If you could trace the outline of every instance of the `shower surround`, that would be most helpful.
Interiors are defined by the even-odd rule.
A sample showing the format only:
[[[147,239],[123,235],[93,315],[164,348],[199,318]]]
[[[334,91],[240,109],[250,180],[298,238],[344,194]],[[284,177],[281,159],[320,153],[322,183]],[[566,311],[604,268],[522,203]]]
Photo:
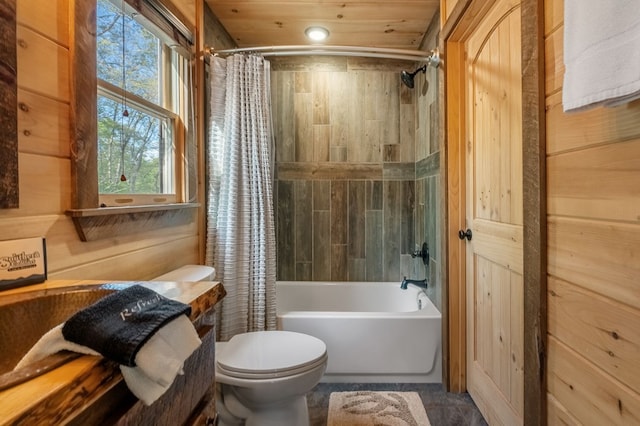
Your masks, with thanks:
[[[437,118],[433,113],[436,95],[438,84],[430,84],[428,92],[424,83],[430,74],[416,76],[416,89],[409,89],[400,82],[400,71],[415,67],[413,62],[355,58],[292,58],[272,58],[272,88],[274,131],[276,140],[277,274],[279,280],[384,281],[400,281],[403,276],[422,279],[427,272],[420,259],[410,257],[416,246],[426,240],[434,253],[437,243],[435,236],[435,192],[439,170],[437,140],[429,141],[435,133],[428,122]],[[424,219],[423,215],[431,215],[434,219]],[[427,230],[434,233],[433,237],[427,236]]]

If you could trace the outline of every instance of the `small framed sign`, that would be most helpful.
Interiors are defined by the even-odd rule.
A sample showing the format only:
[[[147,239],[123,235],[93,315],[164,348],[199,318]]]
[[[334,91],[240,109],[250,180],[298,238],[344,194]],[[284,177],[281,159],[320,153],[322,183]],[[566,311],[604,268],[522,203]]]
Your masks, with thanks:
[[[45,238],[41,237],[15,240],[0,241],[0,290],[40,283],[44,282],[47,278],[46,245]]]

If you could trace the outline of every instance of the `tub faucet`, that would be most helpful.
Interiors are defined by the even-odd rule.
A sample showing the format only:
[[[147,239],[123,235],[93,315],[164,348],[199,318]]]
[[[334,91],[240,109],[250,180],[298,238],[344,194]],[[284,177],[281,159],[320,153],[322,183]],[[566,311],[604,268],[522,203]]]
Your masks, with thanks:
[[[421,288],[427,289],[427,279],[421,280],[406,279],[406,275],[402,280],[400,288],[404,290],[407,289],[408,284],[413,284]]]

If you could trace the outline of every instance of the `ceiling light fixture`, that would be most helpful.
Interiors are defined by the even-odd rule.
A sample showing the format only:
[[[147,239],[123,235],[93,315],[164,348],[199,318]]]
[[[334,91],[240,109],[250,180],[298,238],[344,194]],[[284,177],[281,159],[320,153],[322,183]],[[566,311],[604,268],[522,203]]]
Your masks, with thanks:
[[[326,39],[329,35],[329,31],[325,28],[323,27],[315,26],[313,27],[308,27],[305,31],[306,36],[313,41],[322,41]]]

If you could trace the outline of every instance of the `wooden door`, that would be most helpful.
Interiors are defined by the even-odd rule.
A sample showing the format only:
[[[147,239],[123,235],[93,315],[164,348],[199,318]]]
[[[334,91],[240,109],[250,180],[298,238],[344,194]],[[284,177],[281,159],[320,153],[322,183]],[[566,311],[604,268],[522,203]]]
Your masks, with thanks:
[[[522,424],[523,402],[523,254],[522,143],[521,32],[519,2],[512,0],[498,0],[464,42],[466,82],[465,94],[466,114],[466,224],[471,233],[471,239],[466,242],[466,249],[467,387],[470,394],[490,424],[516,425]]]

